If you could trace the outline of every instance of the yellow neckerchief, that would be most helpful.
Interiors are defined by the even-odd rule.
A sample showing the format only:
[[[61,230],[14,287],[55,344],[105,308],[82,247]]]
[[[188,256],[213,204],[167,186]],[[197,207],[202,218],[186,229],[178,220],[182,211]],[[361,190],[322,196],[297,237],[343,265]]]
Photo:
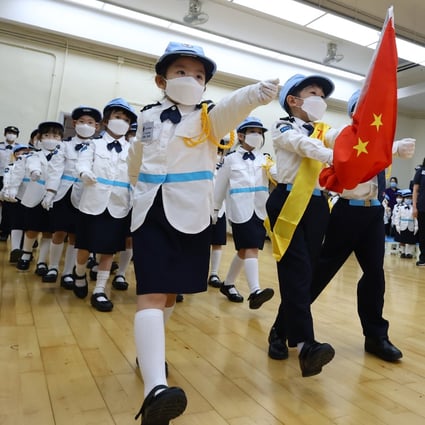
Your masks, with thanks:
[[[215,138],[212,134],[211,124],[208,112],[208,102],[202,102],[201,111],[201,122],[202,132],[200,137],[197,141],[191,138],[185,137],[182,138],[187,147],[193,147],[198,145],[208,140],[209,140],[215,145],[219,148],[224,149],[228,149],[232,147],[235,140],[235,136],[234,131],[230,131],[230,138],[228,144],[223,144]]]
[[[306,209],[311,197],[317,181],[320,172],[323,166],[321,162],[310,158],[304,157],[302,160],[288,197],[284,204],[274,225],[273,230],[271,230],[269,218],[267,216],[264,223],[273,246],[273,255],[276,261],[280,261],[287,249],[290,243],[294,233]],[[311,136],[324,142],[325,136],[330,126],[322,122],[314,123],[314,130]]]

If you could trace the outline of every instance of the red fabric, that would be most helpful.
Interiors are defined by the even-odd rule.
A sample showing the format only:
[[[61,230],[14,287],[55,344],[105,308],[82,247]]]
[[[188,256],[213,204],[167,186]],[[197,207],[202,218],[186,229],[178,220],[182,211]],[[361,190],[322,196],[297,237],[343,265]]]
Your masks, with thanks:
[[[341,193],[343,189],[352,189],[360,183],[369,180],[392,163],[392,146],[395,134],[397,114],[397,67],[398,61],[392,12],[392,8],[390,8],[370,67],[352,118],[352,124],[343,129],[336,139],[334,148],[333,165],[322,170],[319,179],[320,184],[330,190]]]

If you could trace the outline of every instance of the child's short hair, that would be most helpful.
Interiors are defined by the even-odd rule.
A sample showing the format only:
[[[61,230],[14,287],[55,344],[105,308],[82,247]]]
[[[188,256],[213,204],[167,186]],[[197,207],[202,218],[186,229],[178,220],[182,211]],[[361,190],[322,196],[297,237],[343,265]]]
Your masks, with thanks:
[[[180,57],[192,57],[197,59],[203,63],[205,70],[205,81],[208,82],[212,77],[216,71],[216,65],[213,60],[205,56],[204,52],[202,47],[198,46],[174,42],[170,42],[167,47],[163,55],[160,57],[155,66],[156,73],[164,77],[167,69],[174,61]]]
[[[58,134],[62,137],[63,137],[64,133],[64,128],[62,124],[58,122],[47,121],[49,122],[44,122],[39,124],[38,129],[38,134],[40,135],[49,133]]]
[[[334,90],[334,84],[331,80],[326,77],[318,75],[305,76],[301,74],[296,74],[288,79],[282,87],[279,96],[279,102],[282,108],[289,114],[291,114],[291,110],[286,100],[288,95],[292,95],[295,96],[300,93],[301,90],[310,85],[315,84],[322,88],[326,99]]]

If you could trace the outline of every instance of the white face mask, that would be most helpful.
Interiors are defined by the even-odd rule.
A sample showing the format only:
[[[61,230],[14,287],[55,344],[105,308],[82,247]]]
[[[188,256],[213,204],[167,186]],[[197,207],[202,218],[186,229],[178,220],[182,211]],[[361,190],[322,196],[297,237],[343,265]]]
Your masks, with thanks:
[[[94,135],[96,128],[87,124],[77,124],[75,127],[75,128],[77,135],[83,138],[89,138]]]
[[[258,133],[250,133],[245,135],[245,143],[252,147],[256,149],[260,149],[263,145],[263,135],[262,135]]]
[[[412,199],[405,199],[404,203],[407,205],[411,205],[412,203]]]
[[[13,133],[7,133],[6,136],[6,140],[10,142],[14,142],[17,138],[17,135]]]
[[[54,139],[42,139],[40,142],[40,144],[41,148],[47,150],[52,151],[56,149],[60,142],[58,140]]]
[[[166,80],[166,85],[165,92],[168,98],[178,104],[187,105],[196,105],[200,103],[205,87],[201,85],[192,77],[182,77]]]
[[[316,121],[321,119],[326,111],[327,105],[325,101],[319,96],[311,96],[303,99],[303,104],[301,107],[302,110],[304,110],[311,121]]]
[[[397,198],[396,200],[397,204],[400,204],[402,202],[402,198]]]
[[[110,131],[115,134],[120,136],[124,135],[128,132],[130,125],[125,121],[121,119],[112,119],[108,121],[108,125],[107,126]]]

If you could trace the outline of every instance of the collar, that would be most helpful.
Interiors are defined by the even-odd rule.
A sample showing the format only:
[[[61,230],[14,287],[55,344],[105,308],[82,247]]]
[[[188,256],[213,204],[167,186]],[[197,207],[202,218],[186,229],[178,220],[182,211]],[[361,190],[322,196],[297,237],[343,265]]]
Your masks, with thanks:
[[[107,143],[112,142],[116,140],[118,140],[121,144],[122,145],[126,142],[125,135],[124,135],[119,138],[113,138],[110,134],[105,131],[103,138]]]
[[[170,107],[174,105],[177,107],[180,112],[182,116],[186,115],[192,112],[196,109],[196,105],[185,105],[177,104],[173,102],[169,99],[165,97],[161,103],[161,111],[169,108]]]

